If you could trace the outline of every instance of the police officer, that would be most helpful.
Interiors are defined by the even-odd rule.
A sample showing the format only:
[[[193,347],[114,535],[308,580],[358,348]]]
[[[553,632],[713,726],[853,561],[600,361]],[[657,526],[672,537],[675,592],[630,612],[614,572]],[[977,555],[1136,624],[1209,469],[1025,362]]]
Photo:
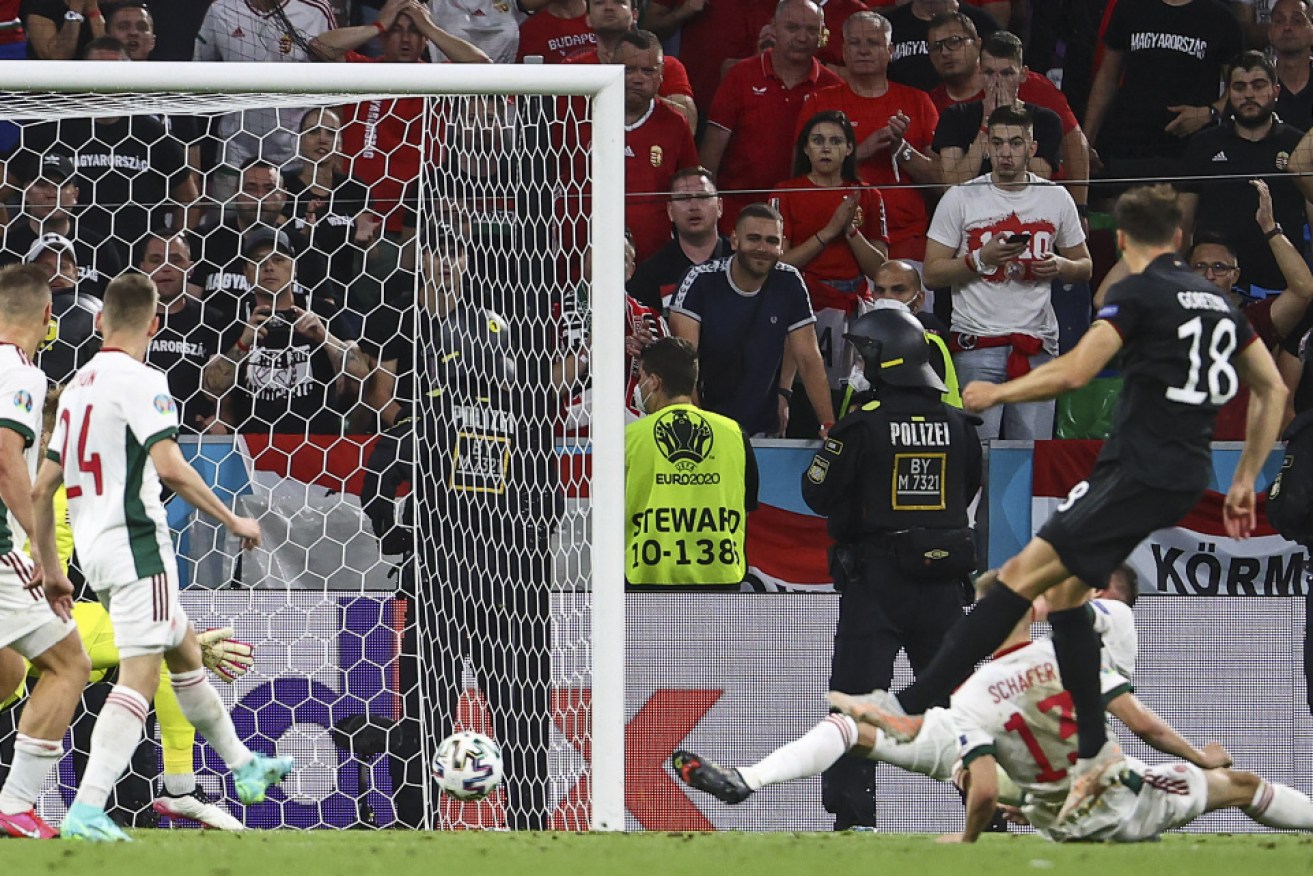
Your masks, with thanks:
[[[420,799],[435,744],[459,725],[490,734],[501,744],[505,759],[508,825],[515,829],[543,829],[546,817],[550,735],[550,565],[546,537],[559,518],[560,488],[549,420],[541,416],[541,406],[530,400],[538,383],[525,378],[508,325],[498,314],[470,303],[465,287],[450,284],[445,261],[464,244],[446,237],[420,251],[421,294],[412,336],[418,356],[412,378],[399,379],[396,394],[402,408],[387,443],[396,443],[375,465],[381,494],[403,478],[388,472],[396,463],[406,468],[412,441],[417,476],[405,514],[414,514],[415,578],[404,575],[401,589],[416,615],[403,640],[402,687],[407,692],[405,721],[389,742],[395,772],[406,775],[396,802],[398,820],[419,827],[424,815]],[[417,715],[428,724],[427,745],[420,744]],[[470,697],[467,667],[483,697]],[[481,724],[484,700],[491,718],[491,728]],[[413,438],[403,435],[412,410]]]
[[[975,568],[975,551],[966,509],[981,485],[981,448],[971,418],[940,400],[946,386],[929,363],[932,353],[921,324],[903,309],[883,308],[857,318],[845,335],[861,356],[871,388],[829,434],[801,479],[803,498],[814,511],[828,517],[831,574],[841,598],[830,680],[832,689],[860,694],[889,685],[898,651],[904,649],[915,672],[928,663],[962,612],[960,579]],[[874,762],[846,757],[823,775],[823,799],[827,810],[836,816],[836,829],[875,826]]]
[[[626,427],[626,459],[627,581],[632,589],[677,590],[736,590],[746,575],[745,533],[747,512],[757,506],[758,471],[752,447],[738,423],[727,417],[699,409],[690,400],[698,375],[697,349],[687,340],[667,336],[642,350],[633,405],[647,415]]]

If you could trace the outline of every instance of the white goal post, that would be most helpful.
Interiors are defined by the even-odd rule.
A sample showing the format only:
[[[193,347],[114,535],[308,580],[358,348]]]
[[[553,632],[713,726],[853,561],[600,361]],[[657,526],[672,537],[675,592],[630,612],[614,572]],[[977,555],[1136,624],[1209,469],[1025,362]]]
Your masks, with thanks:
[[[591,720],[591,826],[593,830],[624,831],[625,623],[623,576],[624,457],[622,295],[624,280],[624,106],[623,73],[619,66],[537,66],[430,64],[37,62],[4,60],[0,65],[0,113],[5,119],[68,118],[100,112],[122,115],[170,112],[213,112],[289,102],[287,96],[312,95],[320,105],[330,96],[358,102],[370,96],[552,95],[588,97],[591,110],[591,216],[592,288],[602,293],[591,295],[590,382],[594,403],[591,413],[591,610],[590,614]],[[186,94],[180,108],[169,101]]]

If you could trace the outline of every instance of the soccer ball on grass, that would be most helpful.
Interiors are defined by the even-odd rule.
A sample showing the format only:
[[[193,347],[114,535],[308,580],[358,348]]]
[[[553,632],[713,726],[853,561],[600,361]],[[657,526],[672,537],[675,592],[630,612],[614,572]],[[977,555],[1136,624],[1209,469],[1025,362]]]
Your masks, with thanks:
[[[470,731],[461,731],[447,737],[439,746],[432,763],[432,775],[439,788],[449,796],[462,801],[478,800],[490,795],[503,780],[503,759],[500,746],[486,735]]]

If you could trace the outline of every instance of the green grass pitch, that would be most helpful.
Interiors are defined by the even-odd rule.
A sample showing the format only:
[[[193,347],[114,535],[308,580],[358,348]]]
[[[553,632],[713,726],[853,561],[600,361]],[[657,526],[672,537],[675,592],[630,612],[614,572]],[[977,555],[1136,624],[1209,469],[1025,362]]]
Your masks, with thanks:
[[[59,841],[8,840],[0,844],[2,872],[30,876],[85,874],[105,876],[399,876],[406,874],[550,876],[630,876],[800,876],[842,874],[917,876],[985,876],[1051,872],[1065,876],[1235,876],[1313,873],[1313,837],[1298,835],[1173,834],[1158,842],[1131,846],[1051,844],[1032,836],[988,836],[974,846],[939,846],[931,835],[797,833],[613,834],[434,832],[283,831],[224,834],[190,831],[134,831],[135,843],[111,846]]]

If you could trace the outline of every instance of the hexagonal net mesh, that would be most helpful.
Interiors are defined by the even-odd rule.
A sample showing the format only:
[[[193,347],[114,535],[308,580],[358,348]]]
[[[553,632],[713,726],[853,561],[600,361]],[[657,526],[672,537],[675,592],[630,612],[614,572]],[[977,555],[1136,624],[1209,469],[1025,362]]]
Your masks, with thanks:
[[[51,275],[55,318],[38,363],[54,386],[65,382],[100,350],[95,318],[108,285],[123,272],[147,273],[160,292],[159,324],[146,360],[166,373],[178,408],[182,451],[226,502],[261,522],[265,544],[247,553],[214,521],[174,496],[165,504],[180,569],[181,603],[198,628],[233,627],[233,638],[255,645],[254,666],[230,684],[218,684],[241,738],[254,750],[296,756],[297,768],[262,804],[241,807],[224,764],[183,719],[165,678],[143,742],[111,798],[111,814],[131,824],[156,823],[152,802],[195,781],[222,812],[251,827],[431,826],[587,829],[591,575],[587,503],[590,308],[587,298],[591,99],[547,94],[227,94],[205,93],[0,94],[0,143],[11,141],[7,170],[14,193],[0,246],[0,262],[36,262]],[[117,658],[109,619],[84,586],[77,617],[97,672],[38,811],[56,824],[73,797]],[[459,803],[439,794],[428,773],[440,739],[459,728],[485,732],[504,749],[506,782],[485,801]],[[24,689],[0,711],[0,778],[9,762]]]

